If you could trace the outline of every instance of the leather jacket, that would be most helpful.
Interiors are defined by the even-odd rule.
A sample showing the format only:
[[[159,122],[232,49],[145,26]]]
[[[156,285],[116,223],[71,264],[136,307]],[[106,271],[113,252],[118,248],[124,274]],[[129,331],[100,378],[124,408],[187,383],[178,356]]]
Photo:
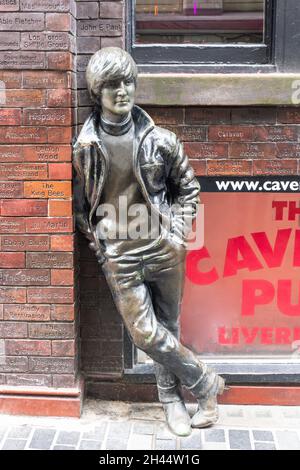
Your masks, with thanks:
[[[173,132],[156,126],[150,116],[138,106],[134,106],[132,110],[132,116],[135,128],[135,137],[133,159],[134,173],[149,209],[156,210],[161,221],[165,219],[170,228],[171,235],[184,244],[184,239],[181,235],[187,218],[192,221],[196,216],[199,199],[200,186],[196,178],[181,144]],[[101,194],[109,169],[109,157],[102,140],[102,130],[99,123],[99,110],[95,109],[87,119],[74,146],[73,155],[75,216],[77,226],[90,242],[90,246],[96,253],[99,263],[105,260],[101,244],[96,235],[96,211],[101,201]]]

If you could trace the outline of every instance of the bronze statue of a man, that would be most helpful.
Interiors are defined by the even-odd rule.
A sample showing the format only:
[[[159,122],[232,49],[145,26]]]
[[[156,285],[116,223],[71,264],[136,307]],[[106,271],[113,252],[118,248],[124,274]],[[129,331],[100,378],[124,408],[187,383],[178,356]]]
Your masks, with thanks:
[[[214,424],[218,420],[217,397],[224,389],[224,380],[200,361],[194,353],[180,343],[179,334],[179,319],[185,273],[186,240],[191,224],[197,213],[200,187],[182,147],[175,134],[168,130],[157,127],[147,113],[134,104],[137,75],[136,64],[128,53],[118,48],[104,48],[93,55],[88,65],[86,75],[89,92],[95,104],[94,110],[86,121],[74,147],[75,189],[75,205],[77,226],[89,240],[104,273],[118,311],[135,345],[149,355],[154,360],[159,399],[163,406],[170,429],[176,434],[182,436],[190,434],[192,427],[205,427]],[[198,410],[191,420],[184,404],[181,385],[190,390],[198,400]],[[157,223],[153,231],[153,219]]]

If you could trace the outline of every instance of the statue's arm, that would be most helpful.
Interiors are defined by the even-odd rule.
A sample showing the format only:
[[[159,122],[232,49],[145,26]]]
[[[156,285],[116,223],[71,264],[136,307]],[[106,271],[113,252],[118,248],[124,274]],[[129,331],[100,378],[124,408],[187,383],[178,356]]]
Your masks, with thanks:
[[[172,146],[172,150],[169,157],[169,179],[174,192],[173,196],[172,213],[171,232],[178,241],[185,242],[191,229],[193,220],[195,219],[200,201],[199,195],[200,191],[200,185],[195,176],[194,171],[190,164],[187,156],[184,151],[183,146],[179,140],[175,137],[175,141]]]

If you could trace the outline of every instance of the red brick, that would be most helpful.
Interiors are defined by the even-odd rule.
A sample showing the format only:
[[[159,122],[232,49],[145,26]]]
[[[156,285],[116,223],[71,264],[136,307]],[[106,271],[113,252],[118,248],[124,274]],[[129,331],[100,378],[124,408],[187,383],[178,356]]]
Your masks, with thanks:
[[[9,11],[15,11],[19,10],[19,0],[11,0],[8,2],[5,0],[4,1],[2,0],[2,2],[0,2],[0,11],[6,12]]]
[[[195,174],[199,176],[206,175],[206,162],[204,161],[194,160],[190,160],[191,166],[193,167]]]
[[[48,176],[48,169],[46,164],[38,163],[18,163],[20,164],[12,163],[5,163],[7,164],[0,163],[0,179],[5,180],[16,180],[33,179],[31,180],[47,178]]]
[[[22,82],[22,76],[21,72],[16,71],[12,72],[13,71],[0,70],[0,80],[4,82],[6,90],[9,89],[17,89],[21,88]]]
[[[247,160],[238,161],[236,160],[228,161],[224,160],[220,161],[214,161],[212,160],[207,162],[207,176],[222,175],[230,175],[234,176],[251,175],[252,173],[252,162]]]
[[[275,155],[279,158],[283,158],[287,159],[292,158],[300,158],[300,144],[286,143],[278,143],[276,144],[277,150],[277,155]]]
[[[0,323],[0,338],[25,338],[28,336],[27,333],[27,324],[25,323],[9,322],[4,322],[4,321]]]
[[[185,112],[185,122],[188,124],[225,124],[230,123],[230,112],[231,112],[230,108],[203,107],[188,107]]]
[[[1,304],[0,307],[0,320],[3,320],[4,316],[3,315],[3,304]]]
[[[11,286],[35,286],[50,285],[50,274],[49,270],[45,269],[4,269],[0,271],[0,280],[2,285]]]
[[[65,31],[69,32],[70,30],[72,33],[72,24],[70,16],[68,13],[47,13],[46,16],[46,29],[52,31]]]
[[[298,128],[290,126],[263,126],[259,127],[254,127],[254,137],[256,141],[265,141],[278,142],[293,141],[297,142],[298,138]]]
[[[39,12],[46,12],[50,11],[67,12],[70,10],[70,5],[72,0],[48,1],[50,0],[20,0],[20,7],[21,11],[25,11],[32,12],[36,11]]]
[[[1,215],[4,216],[47,216],[47,201],[29,200],[3,200],[1,204]]]
[[[19,268],[25,267],[25,253],[5,252],[7,253],[0,253],[0,268],[16,268],[21,267]]]
[[[25,109],[23,113],[23,121],[24,125],[52,126],[71,126],[71,110],[67,108],[46,108],[38,110],[29,109]]]
[[[48,128],[48,142],[51,143],[67,143],[65,144],[71,143],[72,139],[72,131],[71,127],[55,127],[51,128]]]
[[[0,182],[0,198],[14,198],[23,197],[23,184],[22,182],[18,182],[4,181],[5,182]]]
[[[39,321],[37,322],[46,321],[50,320],[50,305],[38,305],[22,304],[14,305],[4,305],[3,310],[4,320],[8,320],[13,321],[11,320],[22,321]]]
[[[297,174],[298,164],[297,160],[264,160],[260,161],[253,161],[254,169],[254,175],[292,175]]]
[[[0,145],[0,162],[8,163],[13,162],[23,162],[24,160],[23,146],[9,145]]]
[[[2,21],[0,25],[0,30],[3,31],[40,31],[44,30],[44,14],[40,13],[23,13],[16,12],[12,13],[2,13],[1,16]]]
[[[24,146],[22,147],[24,155],[24,161],[50,162],[71,161],[72,150],[70,145],[44,145],[42,146]],[[1,157],[1,146],[0,148],[0,159]]]
[[[8,126],[13,125],[21,125],[21,110],[19,109],[0,109],[0,125]]]
[[[71,253],[59,252],[51,252],[47,253],[43,252],[39,253],[35,252],[33,253],[26,253],[26,266],[29,268],[40,268],[65,269],[69,269],[73,267],[73,256]]]
[[[54,218],[36,218],[26,219],[26,233],[58,233],[73,232],[73,218],[52,217]]]
[[[230,143],[229,146],[229,157],[232,158],[260,159],[271,158],[276,158],[276,144],[270,143],[249,143],[245,144],[241,143]]]
[[[223,142],[230,141],[252,141],[254,137],[254,131],[252,127],[234,126],[210,126],[208,135],[209,137],[209,141],[225,141]]]
[[[238,124],[243,123],[243,125],[248,124],[264,123],[271,124],[276,124],[276,107],[260,107],[250,106],[248,107],[241,107],[233,108],[231,112],[231,119],[233,124]]]
[[[15,303],[17,304],[26,302],[26,290],[27,289],[18,287],[19,288],[13,287],[0,287],[0,303]]]
[[[24,70],[24,68],[37,69],[45,69],[46,63],[46,56],[45,52],[27,51],[14,51],[4,52],[0,51],[0,68],[10,69],[15,70]]]
[[[48,167],[49,169],[49,179],[56,180],[65,180],[72,179],[72,164],[70,163],[50,163]]]
[[[54,200],[49,200],[49,216],[54,217],[56,216],[61,217],[65,217],[72,216],[72,201]]]
[[[20,89],[16,90],[6,90],[6,96],[5,107],[38,107],[42,106],[46,104],[46,94],[44,90],[34,89],[36,90],[26,89]]]
[[[21,251],[49,251],[49,235],[34,236],[36,235],[3,235],[1,237],[1,251],[12,251],[16,252]]]
[[[52,385],[52,380],[51,375],[39,374],[6,374],[6,385],[15,386],[23,386],[30,387],[28,386],[45,387],[51,387]]]
[[[24,144],[29,143],[27,144],[38,143],[47,143],[47,131],[45,128],[31,127],[0,127],[0,143],[9,144]]]
[[[52,235],[50,239],[51,246],[51,250],[56,251],[73,251],[74,247],[74,237],[71,235]]]
[[[70,52],[47,52],[47,67],[48,69],[57,70],[72,70],[74,69],[74,65],[73,56]]]
[[[110,1],[110,2],[101,3],[100,6],[100,18],[122,18],[123,10],[123,3],[121,2]]]
[[[65,270],[59,269],[52,269],[51,272],[51,285],[56,286],[72,286],[74,283],[74,271],[71,269],[63,269]]]
[[[69,374],[68,375],[64,374],[60,374],[58,375],[53,375],[53,387],[58,388],[68,388],[68,387],[72,388],[76,386],[76,381],[73,375]]]
[[[38,356],[51,356],[51,341],[43,340],[45,341],[39,340],[5,340],[5,353],[11,356],[16,355],[27,356],[25,355],[31,356],[29,355]]]
[[[50,181],[46,182],[24,182],[24,196],[28,198],[44,198],[63,199],[72,197],[71,190],[71,182]]]
[[[206,141],[207,139],[207,127],[205,126],[189,126],[191,125],[177,126],[166,125],[163,127],[165,127],[171,131],[176,133],[179,139],[183,142]]]
[[[156,125],[171,124],[169,125],[176,124],[183,124],[184,120],[184,112],[183,108],[173,107],[168,108],[166,107],[146,107],[145,110],[151,117],[154,121]]]
[[[25,219],[23,219],[19,217],[0,217],[0,233],[10,233],[8,234],[17,233],[21,233],[25,232]]]
[[[228,144],[224,143],[205,143],[192,142],[188,143],[184,143],[184,148],[187,155],[192,159],[203,159],[222,158],[226,158],[228,155]]]
[[[71,84],[71,77],[69,72],[60,72],[42,71],[23,71],[23,88],[54,89],[59,89],[70,88]]]
[[[53,303],[60,304],[73,303],[74,299],[74,292],[72,287],[53,287],[33,288],[27,288],[27,294],[28,302],[33,303]]]
[[[61,357],[71,357],[75,355],[75,341],[73,340],[64,340],[60,341],[56,340],[52,340],[52,356]]]
[[[277,119],[278,123],[293,124],[299,124],[300,122],[300,112],[299,108],[295,107],[284,107],[282,108],[278,108],[277,113]]]
[[[51,316],[51,320],[54,321],[73,321],[75,317],[74,305],[52,305]]]
[[[70,89],[57,89],[53,90],[48,90],[47,93],[47,106],[52,107],[65,107],[67,108],[72,106],[72,93]]]

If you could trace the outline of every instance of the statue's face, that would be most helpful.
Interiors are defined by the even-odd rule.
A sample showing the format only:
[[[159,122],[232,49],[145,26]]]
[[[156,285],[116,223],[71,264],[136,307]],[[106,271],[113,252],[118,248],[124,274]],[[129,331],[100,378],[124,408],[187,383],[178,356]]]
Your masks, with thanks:
[[[106,82],[101,91],[101,105],[104,112],[107,111],[115,115],[119,116],[128,114],[131,110],[134,104],[135,91],[136,87],[133,79],[126,79],[125,78],[118,80],[114,80]]]

